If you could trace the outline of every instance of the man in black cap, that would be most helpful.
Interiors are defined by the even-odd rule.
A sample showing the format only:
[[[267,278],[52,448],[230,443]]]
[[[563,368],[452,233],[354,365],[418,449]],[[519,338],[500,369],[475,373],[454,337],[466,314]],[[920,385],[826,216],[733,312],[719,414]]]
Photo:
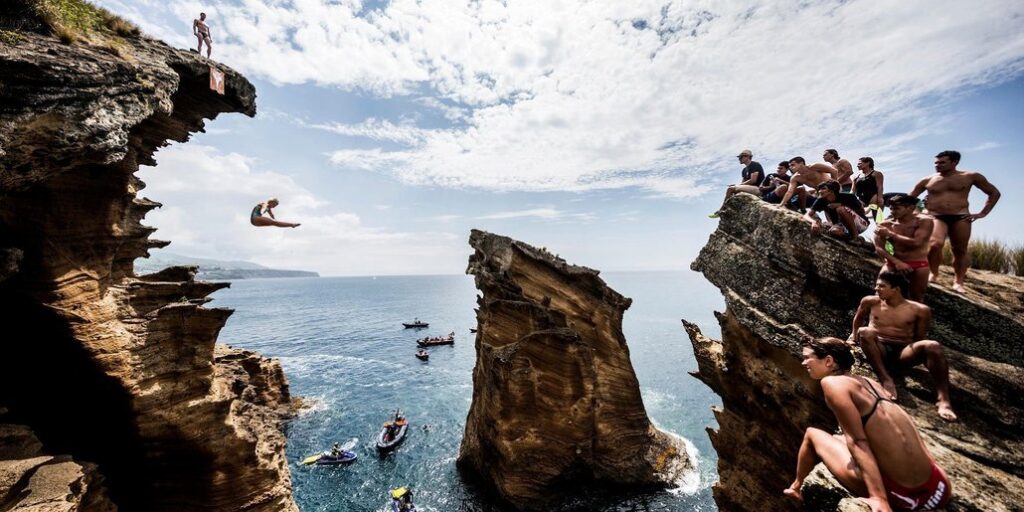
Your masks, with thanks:
[[[730,197],[737,192],[745,192],[760,197],[761,193],[759,186],[766,176],[760,163],[752,160],[752,152],[749,150],[743,150],[737,157],[741,165],[744,165],[741,175],[743,180],[740,184],[730,185],[727,189],[723,203]],[[720,209],[709,215],[710,218],[718,218],[720,213]]]

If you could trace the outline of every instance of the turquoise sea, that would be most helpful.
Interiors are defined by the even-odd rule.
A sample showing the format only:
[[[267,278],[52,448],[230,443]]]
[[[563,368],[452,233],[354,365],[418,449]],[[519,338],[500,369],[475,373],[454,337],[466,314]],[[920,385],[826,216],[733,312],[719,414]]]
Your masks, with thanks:
[[[290,423],[287,434],[295,497],[302,511],[382,511],[390,488],[405,484],[413,488],[420,511],[497,511],[486,496],[461,481],[455,463],[472,394],[471,372],[474,362],[475,290],[471,275],[240,280],[214,295],[214,305],[236,309],[219,338],[222,343],[257,351],[280,360],[289,379],[292,393],[305,398],[311,406]],[[659,427],[691,440],[699,456],[699,482],[669,491],[568,497],[552,511],[716,511],[709,486],[716,480],[716,459],[704,428],[715,423],[709,407],[720,404],[716,395],[688,373],[697,367],[680,318],[696,322],[708,335],[719,335],[712,311],[723,309],[720,292],[694,272],[602,273],[609,285],[635,301],[625,315],[624,329],[648,414]],[[387,457],[378,457],[372,443],[379,428],[397,406],[407,414],[412,427],[405,443]],[[354,437],[358,438],[358,461],[345,467],[300,466],[302,458]],[[442,334],[456,331],[455,345],[432,348],[429,363],[413,358],[417,337]],[[404,329],[401,323],[415,317],[431,322],[428,330]]]

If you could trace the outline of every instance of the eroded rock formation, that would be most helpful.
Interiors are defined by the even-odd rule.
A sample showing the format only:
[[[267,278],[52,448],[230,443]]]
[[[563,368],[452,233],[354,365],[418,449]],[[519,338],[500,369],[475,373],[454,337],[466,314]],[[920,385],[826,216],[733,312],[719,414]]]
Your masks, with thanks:
[[[670,485],[693,468],[682,440],[655,428],[648,419],[621,326],[622,316],[632,301],[609,288],[594,270],[569,264],[545,251],[508,238],[476,230],[469,239],[474,251],[468,269],[482,295],[478,300],[477,359],[473,375],[474,393],[458,461],[461,468],[478,476],[517,508],[538,509],[564,490],[596,482],[625,485]]]
[[[746,194],[738,194],[725,205],[719,225],[692,266],[722,290],[727,310],[719,315],[723,340],[705,338],[694,325],[686,323],[699,365],[697,376],[722,397],[724,407],[715,411],[720,427],[709,432],[719,458],[720,480],[713,491],[720,509],[733,511],[798,510],[780,494],[792,480],[796,456],[804,429],[812,425],[832,430],[837,425],[821,399],[820,389],[799,365],[800,344],[804,336],[849,336],[852,317],[860,298],[871,293],[880,262],[867,244],[848,243],[812,234],[796,214],[776,209]],[[948,510],[995,511],[1019,510],[1024,500],[1024,410],[1024,348],[1019,337],[1024,328],[1024,280],[1008,276],[970,271],[968,285],[974,291],[963,297],[940,285],[931,287],[925,301],[932,307],[935,321],[929,336],[944,343],[950,363],[953,401],[961,421],[949,424],[936,415],[934,390],[926,370],[920,367],[906,373],[899,402],[913,415],[932,453],[951,478],[955,498]],[[818,473],[804,484],[808,510],[860,509],[820,465]],[[855,371],[870,375],[870,369],[861,363]]]
[[[67,45],[41,30],[5,31],[0,50],[0,323],[4,330],[0,356],[0,406],[9,409],[2,428],[21,431],[26,450],[0,453],[0,507],[28,508],[59,494],[60,484],[79,491],[77,510],[234,510],[295,511],[281,425],[289,411],[288,385],[278,364],[251,353],[216,346],[216,337],[232,310],[204,307],[210,293],[226,285],[194,281],[195,268],[173,268],[146,276],[134,276],[133,260],[168,243],[149,238],[155,230],[140,223],[145,214],[160,204],[136,195],[145,185],[133,175],[140,164],[154,165],[153,152],[170,141],[184,141],[221,112],[255,113],[255,89],[246,79],[229,68],[144,37],[116,38],[114,50],[86,42]],[[225,95],[210,90],[210,65],[225,73]],[[5,19],[5,26],[41,27],[30,20],[16,25]]]

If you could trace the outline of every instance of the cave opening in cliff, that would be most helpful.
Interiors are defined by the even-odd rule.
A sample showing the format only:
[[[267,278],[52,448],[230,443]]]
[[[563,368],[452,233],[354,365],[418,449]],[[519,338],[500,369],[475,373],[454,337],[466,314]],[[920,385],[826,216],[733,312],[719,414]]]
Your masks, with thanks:
[[[43,451],[48,454],[70,454],[74,459],[98,464],[110,497],[123,510],[139,510],[143,497],[139,466],[142,462],[142,447],[131,421],[130,395],[113,379],[103,373],[73,334],[67,319],[18,288],[18,278],[0,284],[0,320],[6,332],[0,359],[0,405],[9,409],[7,421],[28,425],[43,443]]]

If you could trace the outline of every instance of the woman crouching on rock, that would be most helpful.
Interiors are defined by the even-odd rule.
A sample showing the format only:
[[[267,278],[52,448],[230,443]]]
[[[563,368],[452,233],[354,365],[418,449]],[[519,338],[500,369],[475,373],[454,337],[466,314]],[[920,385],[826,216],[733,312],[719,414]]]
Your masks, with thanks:
[[[885,512],[893,510],[934,510],[945,506],[951,497],[951,485],[945,473],[937,465],[925,446],[910,415],[895,402],[885,397],[881,385],[871,379],[848,375],[855,360],[846,343],[836,338],[828,337],[809,341],[802,349],[802,364],[813,379],[820,381],[826,402],[839,422],[843,434],[834,436],[819,428],[808,428],[799,451],[796,478],[783,494],[802,501],[801,488],[804,480],[820,459],[842,485],[871,507],[872,512]]]

